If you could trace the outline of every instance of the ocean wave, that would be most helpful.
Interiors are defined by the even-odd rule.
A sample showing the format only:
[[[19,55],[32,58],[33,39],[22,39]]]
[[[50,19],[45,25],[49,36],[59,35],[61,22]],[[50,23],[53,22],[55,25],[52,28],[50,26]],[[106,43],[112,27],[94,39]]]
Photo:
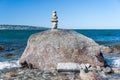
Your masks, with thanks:
[[[120,59],[119,58],[113,59],[107,58],[109,59],[106,59],[107,64],[112,67],[119,68],[120,68]]]
[[[114,68],[115,67],[120,68],[120,59],[115,59],[117,60],[113,60],[112,64]]]
[[[6,61],[0,62],[0,70],[7,68],[20,67],[22,66],[19,65],[19,61],[14,61],[16,60],[12,61]]]

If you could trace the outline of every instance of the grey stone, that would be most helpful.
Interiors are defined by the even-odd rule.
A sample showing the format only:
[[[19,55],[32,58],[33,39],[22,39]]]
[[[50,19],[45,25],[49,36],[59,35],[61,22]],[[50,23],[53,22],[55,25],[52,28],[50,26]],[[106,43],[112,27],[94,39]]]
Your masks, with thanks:
[[[102,71],[102,68],[99,66],[97,66],[96,69],[98,71]]]
[[[113,51],[113,49],[108,46],[105,46],[101,45],[100,48],[101,48],[101,52],[104,53],[112,53]]]
[[[105,67],[104,69],[103,67],[103,71],[107,74],[112,73],[114,71],[109,67]]]
[[[57,70],[60,71],[80,71],[80,65],[77,63],[58,63],[57,66]]]

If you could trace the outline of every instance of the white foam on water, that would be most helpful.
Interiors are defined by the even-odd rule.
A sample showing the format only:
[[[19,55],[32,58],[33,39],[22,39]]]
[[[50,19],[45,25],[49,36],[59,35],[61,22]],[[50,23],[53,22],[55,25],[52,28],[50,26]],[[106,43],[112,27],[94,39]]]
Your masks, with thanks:
[[[110,65],[112,67],[120,68],[120,58],[115,58],[117,59],[113,58],[112,59],[108,59],[106,60],[109,66]]]
[[[112,61],[112,66],[115,67],[120,68],[120,59],[116,59]]]
[[[19,62],[20,61],[14,61],[16,60],[12,61],[6,61],[0,62],[0,70],[7,68],[20,67]]]

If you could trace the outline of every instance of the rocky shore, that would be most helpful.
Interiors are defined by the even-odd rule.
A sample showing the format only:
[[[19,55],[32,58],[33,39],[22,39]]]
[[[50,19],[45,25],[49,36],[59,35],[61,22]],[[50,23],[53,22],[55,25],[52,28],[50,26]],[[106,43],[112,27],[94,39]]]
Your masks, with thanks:
[[[2,72],[0,79],[3,80],[76,80],[74,79],[78,80],[77,79],[79,80],[76,76],[80,75],[79,74],[72,72],[74,73],[67,73],[69,74],[63,73],[59,73],[55,71],[54,72],[48,71],[42,71],[38,69],[17,69],[19,68],[15,69],[16,68],[9,70],[11,71],[4,72],[3,70],[3,74]]]
[[[97,68],[91,67],[91,71],[90,68],[90,67],[85,69],[81,69],[79,73],[79,71],[67,72],[60,72],[56,70],[52,70],[48,71],[50,70],[46,71],[48,70],[44,71],[39,69],[33,69],[21,68],[17,68],[5,69],[0,71],[0,80],[119,80],[120,78],[119,73],[120,75],[120,69],[114,68],[112,69],[108,67],[105,68],[101,67],[98,66]]]

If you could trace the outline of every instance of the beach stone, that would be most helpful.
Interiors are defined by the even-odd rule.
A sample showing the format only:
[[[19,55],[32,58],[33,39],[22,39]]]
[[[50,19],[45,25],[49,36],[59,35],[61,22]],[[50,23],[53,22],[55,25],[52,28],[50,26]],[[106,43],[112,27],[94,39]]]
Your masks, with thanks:
[[[80,79],[81,80],[102,80],[104,79],[100,76],[99,75],[99,74],[94,71],[90,71],[86,73],[84,70],[81,70],[79,75]]]
[[[114,50],[110,47],[109,46],[105,46],[101,45],[100,48],[101,48],[101,52],[104,53],[112,53],[113,51]]]
[[[120,53],[120,45],[115,45],[110,47],[113,49],[112,53]]]
[[[5,48],[4,47],[0,45],[0,50],[5,50]]]
[[[31,35],[28,41],[27,46],[24,52],[19,61],[19,63],[23,66],[21,67],[34,68],[38,68],[42,70],[50,70],[52,68],[57,69],[58,62],[59,63],[67,63],[72,62],[70,63],[87,64],[85,63],[93,64],[95,66],[105,66],[106,64],[104,60],[104,58],[101,52],[100,51],[100,46],[93,40],[85,36],[74,31],[68,30],[60,30],[54,29],[56,30],[49,30],[38,33]]]
[[[101,45],[100,48],[101,48],[101,52],[104,53],[120,53],[120,46],[118,45],[109,46],[105,46]]]
[[[111,69],[115,72],[113,73],[119,73],[120,75],[120,69],[118,68],[113,68]]]
[[[103,70],[104,72],[108,74],[113,72],[112,68],[108,67],[104,67]]]
[[[12,71],[11,72],[10,70],[9,75],[14,77],[15,75],[16,77],[16,72]]]
[[[97,66],[96,69],[98,71],[102,71],[102,68],[99,66]]]

